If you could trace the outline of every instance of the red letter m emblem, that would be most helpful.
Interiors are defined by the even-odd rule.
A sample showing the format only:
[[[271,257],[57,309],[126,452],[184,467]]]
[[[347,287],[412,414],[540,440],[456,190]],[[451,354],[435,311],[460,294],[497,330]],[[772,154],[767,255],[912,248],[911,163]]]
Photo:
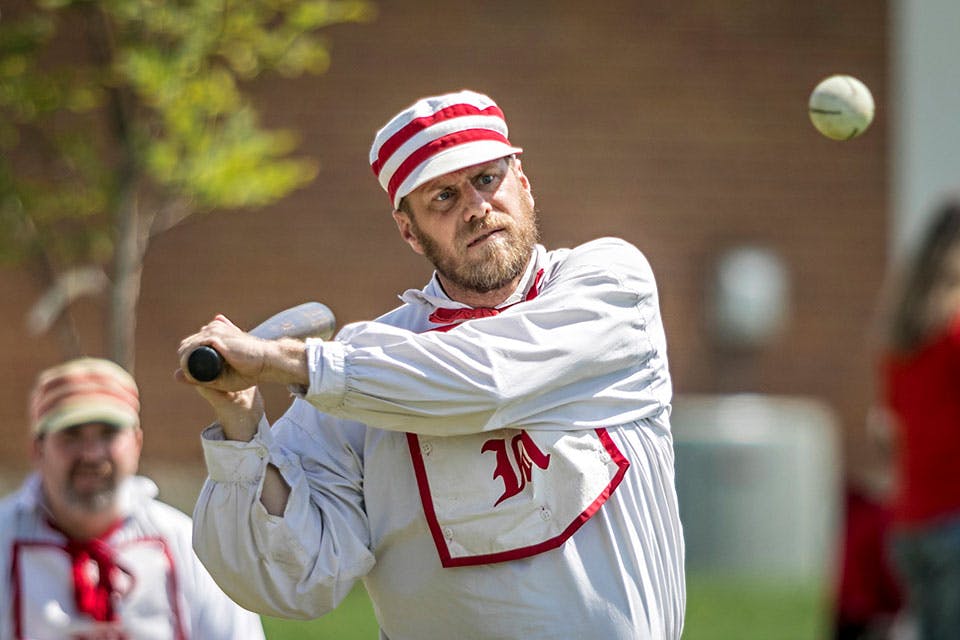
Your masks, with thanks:
[[[534,464],[544,470],[549,466],[550,455],[543,454],[526,431],[522,431],[512,438],[510,443],[515,465],[510,462],[507,449],[507,443],[505,439],[492,439],[485,442],[482,447],[481,452],[493,451],[496,455],[496,466],[493,474],[493,478],[500,477],[504,484],[504,492],[494,504],[495,507],[502,501],[519,493],[532,478],[532,468]]]

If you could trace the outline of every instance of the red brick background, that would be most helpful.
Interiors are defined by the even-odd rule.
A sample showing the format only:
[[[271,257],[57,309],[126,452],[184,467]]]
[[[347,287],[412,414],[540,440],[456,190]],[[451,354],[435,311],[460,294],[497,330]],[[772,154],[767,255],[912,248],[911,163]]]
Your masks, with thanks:
[[[544,242],[550,247],[569,246],[604,234],[625,237],[645,251],[658,277],[676,390],[680,393],[761,392],[821,397],[836,410],[847,433],[860,430],[870,394],[872,372],[867,337],[885,265],[888,228],[887,83],[888,26],[885,1],[867,0],[637,2],[626,0],[586,3],[564,0],[542,3],[489,0],[479,3],[381,2],[375,23],[332,27],[333,62],[329,73],[314,79],[261,78],[253,87],[266,124],[299,130],[302,150],[323,164],[316,182],[269,209],[199,215],[155,241],[148,253],[140,311],[136,373],[142,387],[147,461],[201,464],[197,432],[209,418],[205,403],[172,380],[178,341],[220,311],[248,327],[280,308],[313,298],[326,302],[344,322],[370,318],[394,306],[398,292],[423,285],[430,269],[397,238],[386,199],[366,165],[372,133],[394,113],[422,95],[469,87],[492,95],[506,112],[513,142],[525,148],[523,161],[541,212]],[[765,245],[784,257],[791,279],[791,312],[784,332],[775,343],[755,353],[724,354],[711,343],[705,315],[713,260],[722,249],[743,242]],[[22,317],[40,292],[24,272],[0,270],[4,315],[0,345],[10,364],[3,376],[6,399],[0,412],[0,459],[7,470],[25,467],[25,397],[35,373],[60,357],[52,339],[26,336]],[[837,72],[856,74],[872,88],[878,107],[874,125],[862,138],[841,144],[818,136],[806,117],[806,100],[818,80]],[[88,302],[77,307],[82,324],[89,328],[86,351],[101,356],[96,307]],[[267,394],[273,417],[285,406],[282,389]]]

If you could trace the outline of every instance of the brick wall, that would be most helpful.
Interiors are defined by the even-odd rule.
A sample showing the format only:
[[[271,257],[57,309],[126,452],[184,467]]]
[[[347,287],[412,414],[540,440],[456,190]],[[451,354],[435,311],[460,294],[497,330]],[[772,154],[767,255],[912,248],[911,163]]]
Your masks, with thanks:
[[[218,212],[190,220],[154,242],[146,261],[136,369],[143,391],[147,460],[201,464],[197,432],[209,416],[204,402],[172,380],[177,342],[219,311],[248,327],[279,308],[310,299],[324,300],[344,322],[369,318],[394,306],[398,292],[422,285],[430,270],[397,237],[386,200],[365,164],[372,134],[389,116],[421,95],[469,87],[491,94],[505,110],[541,211],[545,244],[566,247],[603,234],[631,240],[647,254],[658,276],[676,389],[681,393],[751,391],[814,396],[829,402],[850,434],[860,429],[872,386],[867,336],[885,263],[888,211],[886,102],[888,29],[884,2],[696,1],[680,3],[627,1],[530,3],[491,0],[481,3],[381,2],[379,19],[368,25],[341,25],[330,30],[334,59],[328,75],[309,79],[262,78],[253,86],[267,124],[300,130],[301,150],[322,162],[321,174],[310,187],[263,211]],[[791,313],[784,333],[772,344],[754,353],[726,354],[712,345],[704,316],[713,261],[722,249],[745,241],[774,249],[784,258],[791,277]],[[24,465],[25,396],[35,373],[59,357],[53,340],[25,336],[21,319],[39,291],[26,273],[0,271],[0,293],[6,301],[0,344],[11,365],[4,376],[7,401],[0,411],[0,458],[9,469]],[[876,122],[864,137],[844,144],[827,140],[815,133],[805,114],[807,95],[819,79],[836,71],[857,75],[872,88],[879,107]],[[80,304],[79,322],[92,329],[100,322],[93,304]],[[271,388],[267,397],[274,417],[285,405],[284,391]],[[101,344],[92,337],[87,350],[98,355]]]

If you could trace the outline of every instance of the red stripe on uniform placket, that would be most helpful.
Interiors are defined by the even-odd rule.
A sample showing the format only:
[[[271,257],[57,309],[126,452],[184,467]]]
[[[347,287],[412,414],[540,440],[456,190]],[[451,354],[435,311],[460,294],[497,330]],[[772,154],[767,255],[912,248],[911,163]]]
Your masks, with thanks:
[[[446,544],[433,503],[427,474],[417,433],[406,432],[406,437],[423,510],[432,537],[443,567],[447,568],[500,562],[531,556],[559,546],[596,512],[620,481],[629,465],[607,436],[605,429],[596,429],[601,440],[620,468],[613,481],[594,503],[560,535],[541,544],[505,552],[464,558],[453,558]],[[539,296],[544,270],[540,269],[536,274],[534,282],[521,302],[530,301]],[[458,326],[460,322],[431,329],[427,332],[446,332]],[[518,302],[500,310],[515,306]]]
[[[630,464],[613,442],[605,428],[599,428],[594,431],[612,459],[619,468],[609,483],[592,503],[559,534],[538,544],[495,553],[453,558],[448,551],[441,553],[441,563],[446,568],[505,562],[530,557],[560,547],[599,510],[622,481]]]
[[[482,109],[466,104],[457,104],[440,110],[431,115],[414,119],[391,136],[379,149],[377,158],[371,166],[374,172],[378,177],[383,166],[396,150],[415,135],[438,122],[457,117],[481,115],[494,116],[503,119],[504,115],[498,107],[492,106]]]
[[[618,468],[610,482],[600,493],[594,501],[559,534],[540,543],[495,553],[458,557],[453,557],[448,547],[434,507],[427,474],[417,434],[406,433],[409,448],[425,517],[443,568],[471,566],[504,562],[530,557],[559,547],[567,540],[600,509],[622,481],[629,467],[630,463],[618,449],[605,428],[599,428],[594,430],[605,449]]]

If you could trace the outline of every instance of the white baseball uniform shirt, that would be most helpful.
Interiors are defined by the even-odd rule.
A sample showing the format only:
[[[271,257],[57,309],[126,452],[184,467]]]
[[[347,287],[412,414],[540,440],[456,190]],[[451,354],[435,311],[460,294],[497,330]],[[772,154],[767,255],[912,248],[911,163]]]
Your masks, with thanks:
[[[158,487],[146,477],[132,477],[120,489],[125,518],[105,539],[120,570],[116,606],[118,622],[101,624],[78,612],[74,596],[72,565],[65,535],[51,525],[42,502],[39,475],[32,474],[18,491],[0,501],[0,640],[62,640],[73,637],[96,638],[98,629],[110,628],[115,639],[118,628],[130,640],[264,640],[260,616],[235,604],[221,591],[198,560],[192,549],[190,517],[155,499]],[[86,570],[97,571],[93,561]]]
[[[346,325],[333,342],[307,341],[310,385],[271,429],[264,419],[251,442],[226,441],[217,424],[204,431],[203,444],[209,475],[194,512],[195,548],[214,576],[239,603],[269,615],[314,618],[334,609],[359,578],[371,596],[383,637],[392,640],[531,638],[679,639],[685,606],[684,547],[674,485],[674,458],[669,420],[671,388],[655,282],[647,261],[634,246],[611,237],[549,253],[539,244],[520,286],[495,315],[459,322],[457,312],[437,309],[465,307],[447,299],[435,277],[425,289],[404,292],[403,305],[375,321]],[[266,464],[275,464],[292,489],[283,517],[268,515],[258,500]]]

